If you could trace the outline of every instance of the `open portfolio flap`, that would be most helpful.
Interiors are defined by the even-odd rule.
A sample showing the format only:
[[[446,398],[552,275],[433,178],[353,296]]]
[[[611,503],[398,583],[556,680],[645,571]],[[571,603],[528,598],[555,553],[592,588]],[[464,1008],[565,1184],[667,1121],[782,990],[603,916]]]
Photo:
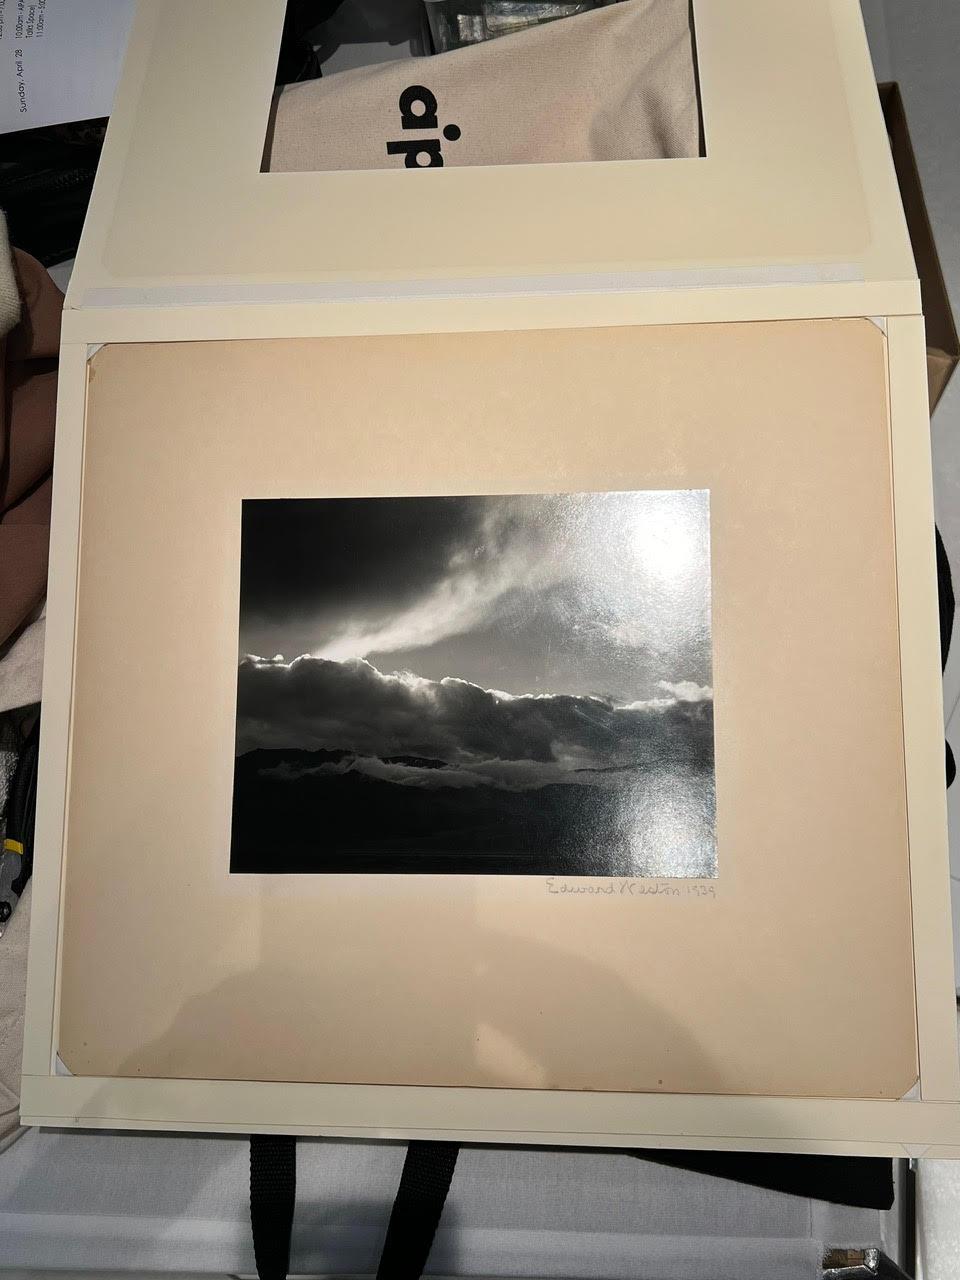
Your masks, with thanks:
[[[659,309],[690,304],[672,293],[735,293],[726,305],[780,308],[786,286],[796,305],[860,306],[860,314],[882,314],[887,306],[918,307],[916,279],[856,0],[812,0],[800,11],[781,0],[758,7],[752,0],[694,4],[696,75],[702,116],[703,154],[677,139],[682,158],[449,166],[410,173],[403,154],[387,155],[385,141],[400,135],[406,90],[383,104],[383,123],[365,131],[383,138],[385,168],[288,173],[262,172],[284,0],[211,0],[200,9],[186,0],[141,3],[68,300],[69,309],[204,306],[444,297],[656,289]],[[554,42],[592,25],[638,20],[657,31],[675,3],[629,2],[520,34],[517,40]],[[590,92],[557,101],[556,110],[576,133],[580,113],[598,109]],[[454,84],[437,104],[437,129],[465,123]],[[443,57],[503,59],[503,40]],[[390,74],[373,68],[329,77],[329,93],[359,77]],[[230,59],[221,57],[223,28],[234,33]],[[660,110],[692,118],[692,109],[665,101]],[[886,285],[886,304],[877,304],[875,286]],[[290,89],[290,95],[313,93],[310,85]]]

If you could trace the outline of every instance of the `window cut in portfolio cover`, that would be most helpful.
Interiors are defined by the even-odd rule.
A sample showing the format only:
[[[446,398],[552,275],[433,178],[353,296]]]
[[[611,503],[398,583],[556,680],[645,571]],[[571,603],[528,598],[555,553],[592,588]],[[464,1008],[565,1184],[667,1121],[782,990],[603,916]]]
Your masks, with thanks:
[[[245,500],[242,513],[240,639],[231,864],[233,872],[341,872],[713,877],[716,873],[709,492],[659,490],[539,495]]]

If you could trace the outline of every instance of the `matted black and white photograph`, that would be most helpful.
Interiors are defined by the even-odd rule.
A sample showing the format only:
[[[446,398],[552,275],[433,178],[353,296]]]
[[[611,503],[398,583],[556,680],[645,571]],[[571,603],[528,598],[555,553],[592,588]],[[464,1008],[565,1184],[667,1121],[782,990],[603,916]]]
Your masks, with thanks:
[[[241,873],[521,874],[543,876],[711,878],[717,876],[711,618],[710,501],[705,489],[531,495],[249,499],[242,506],[238,691],[230,871]]]

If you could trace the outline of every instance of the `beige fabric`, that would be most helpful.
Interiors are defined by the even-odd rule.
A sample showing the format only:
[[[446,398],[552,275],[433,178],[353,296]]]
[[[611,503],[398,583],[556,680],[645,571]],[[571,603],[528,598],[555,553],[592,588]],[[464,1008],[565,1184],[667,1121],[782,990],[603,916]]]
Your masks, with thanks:
[[[17,324],[20,314],[20,298],[9,243],[5,216],[0,210],[0,337],[4,336]]]
[[[0,713],[27,706],[40,701],[41,695],[46,606],[44,601],[39,617],[26,626],[0,660]]]
[[[699,119],[688,0],[625,0],[613,6],[442,55],[367,67],[283,89],[276,101],[264,168],[275,171],[309,171],[619,160],[695,156],[699,145]],[[438,104],[429,128],[402,127],[400,97],[412,85],[426,88]],[[426,114],[423,100],[409,105],[412,117]],[[461,135],[453,141],[443,130],[457,127]],[[388,143],[407,149],[389,155]]]

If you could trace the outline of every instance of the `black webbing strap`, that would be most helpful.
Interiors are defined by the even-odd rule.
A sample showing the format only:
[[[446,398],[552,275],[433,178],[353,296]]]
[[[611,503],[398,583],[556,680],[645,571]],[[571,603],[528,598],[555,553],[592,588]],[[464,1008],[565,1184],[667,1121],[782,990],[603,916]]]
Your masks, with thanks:
[[[250,1215],[258,1280],[286,1280],[289,1264],[291,1235],[296,1191],[296,1137],[281,1135],[252,1135],[250,1141]]]
[[[882,1210],[891,1208],[894,1201],[893,1161],[889,1158],[767,1154],[763,1153],[723,1153],[703,1151],[670,1151],[634,1150],[633,1156],[669,1166],[796,1196],[826,1201],[841,1205]]]
[[[426,1264],[449,1189],[460,1149],[458,1143],[415,1141],[409,1145],[388,1227],[376,1280],[419,1280]]]
[[[936,557],[941,655],[941,668],[945,670],[951,643],[956,603],[950,565],[939,529],[935,530],[936,542]],[[956,766],[950,743],[946,742],[946,783],[949,788],[956,776]]]
[[[750,1153],[633,1150],[623,1154],[797,1196],[874,1209],[889,1208],[893,1201],[892,1161],[884,1158],[799,1156]],[[377,1272],[377,1280],[420,1280],[427,1262],[454,1173],[460,1148],[458,1143],[411,1142],[407,1152]],[[257,1273],[260,1280],[287,1280],[296,1186],[296,1145],[293,1137],[261,1135],[250,1138],[250,1205]]]

